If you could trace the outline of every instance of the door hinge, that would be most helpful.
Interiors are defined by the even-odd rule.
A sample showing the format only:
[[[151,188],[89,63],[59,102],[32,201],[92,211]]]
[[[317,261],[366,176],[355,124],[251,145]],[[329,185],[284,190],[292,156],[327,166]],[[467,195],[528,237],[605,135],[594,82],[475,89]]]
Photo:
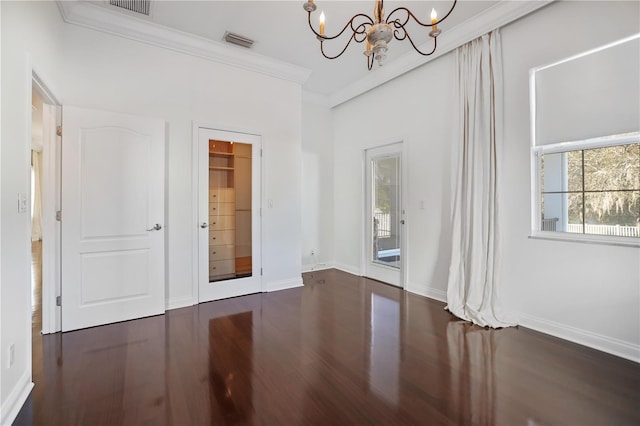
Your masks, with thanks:
[[[264,150],[260,149],[260,157],[264,156],[263,155],[263,151]]]
[[[62,136],[62,126],[57,126],[56,131],[57,136]]]
[[[56,221],[61,221],[61,211],[56,211],[55,217]]]
[[[260,270],[260,274],[262,277],[263,273],[263,268],[261,268]]]
[[[61,296],[57,296],[56,299],[56,306],[61,306]]]

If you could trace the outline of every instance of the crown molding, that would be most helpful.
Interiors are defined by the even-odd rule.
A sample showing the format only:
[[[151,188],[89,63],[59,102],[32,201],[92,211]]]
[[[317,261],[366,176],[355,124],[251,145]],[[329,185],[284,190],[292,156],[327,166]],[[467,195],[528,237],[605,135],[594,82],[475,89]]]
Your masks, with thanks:
[[[240,48],[228,46],[222,43],[164,26],[100,6],[80,1],[65,1],[57,0],[56,2],[64,22],[96,30],[121,37],[187,54],[227,65],[302,84],[310,77],[311,70],[249,51],[240,50]]]
[[[421,56],[411,51],[377,69],[373,72],[343,89],[329,96],[329,106],[333,108],[431,61],[450,52],[458,47],[495,29],[506,25],[551,3],[556,0],[536,0],[532,1],[502,1],[470,19],[443,33],[438,39],[438,49],[432,56]],[[419,47],[425,52],[433,47],[427,43]]]

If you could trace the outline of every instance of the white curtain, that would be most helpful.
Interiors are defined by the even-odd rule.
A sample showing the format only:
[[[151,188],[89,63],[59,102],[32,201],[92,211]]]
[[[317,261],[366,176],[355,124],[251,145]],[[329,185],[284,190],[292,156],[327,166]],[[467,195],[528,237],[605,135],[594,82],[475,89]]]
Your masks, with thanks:
[[[499,186],[499,158],[502,140],[502,68],[499,31],[495,30],[457,49],[458,95],[458,132],[457,141],[458,163],[454,178],[455,192],[452,216],[452,248],[447,295],[447,309],[458,317],[481,326],[500,327],[515,325],[505,315],[501,308],[498,295],[499,282],[498,271],[500,255]]]
[[[32,241],[38,241],[42,239],[42,185],[41,178],[42,174],[41,165],[41,152],[36,151],[32,151],[32,157],[33,180],[32,201],[32,236],[31,234]]]

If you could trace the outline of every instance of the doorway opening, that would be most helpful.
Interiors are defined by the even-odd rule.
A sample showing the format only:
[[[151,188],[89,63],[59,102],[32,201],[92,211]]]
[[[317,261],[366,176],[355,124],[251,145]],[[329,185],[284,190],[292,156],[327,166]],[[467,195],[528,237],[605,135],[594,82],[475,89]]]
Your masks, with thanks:
[[[57,220],[56,212],[60,210],[60,136],[58,132],[61,116],[60,104],[38,75],[32,72],[31,99],[31,141],[30,146],[31,224],[32,264],[31,296],[32,302],[32,321],[33,331],[39,335],[60,331],[60,309],[56,305],[56,299],[60,294],[60,224]]]
[[[31,162],[30,166],[31,186],[30,191],[31,243],[31,298],[32,332],[34,336],[42,332],[42,242],[43,238],[42,231],[42,171],[43,137],[43,109],[45,105],[34,86],[32,90],[31,135]],[[34,353],[36,349],[34,340]]]

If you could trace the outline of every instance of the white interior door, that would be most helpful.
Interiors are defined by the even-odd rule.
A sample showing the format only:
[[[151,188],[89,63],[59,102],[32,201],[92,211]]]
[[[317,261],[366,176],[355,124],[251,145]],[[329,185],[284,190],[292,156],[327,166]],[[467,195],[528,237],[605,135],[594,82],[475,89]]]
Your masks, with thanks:
[[[262,291],[261,271],[261,140],[259,136],[198,127],[197,151],[198,171],[198,221],[196,225],[198,234],[198,301],[202,302],[238,296]]]
[[[66,331],[163,313],[165,304],[164,253],[164,121],[156,119],[71,107],[63,107],[62,175],[62,330]]]
[[[365,247],[365,276],[394,285],[403,287],[403,251],[404,229],[403,184],[404,180],[403,167],[403,143],[399,143],[366,150],[365,185],[365,216],[366,224]]]

